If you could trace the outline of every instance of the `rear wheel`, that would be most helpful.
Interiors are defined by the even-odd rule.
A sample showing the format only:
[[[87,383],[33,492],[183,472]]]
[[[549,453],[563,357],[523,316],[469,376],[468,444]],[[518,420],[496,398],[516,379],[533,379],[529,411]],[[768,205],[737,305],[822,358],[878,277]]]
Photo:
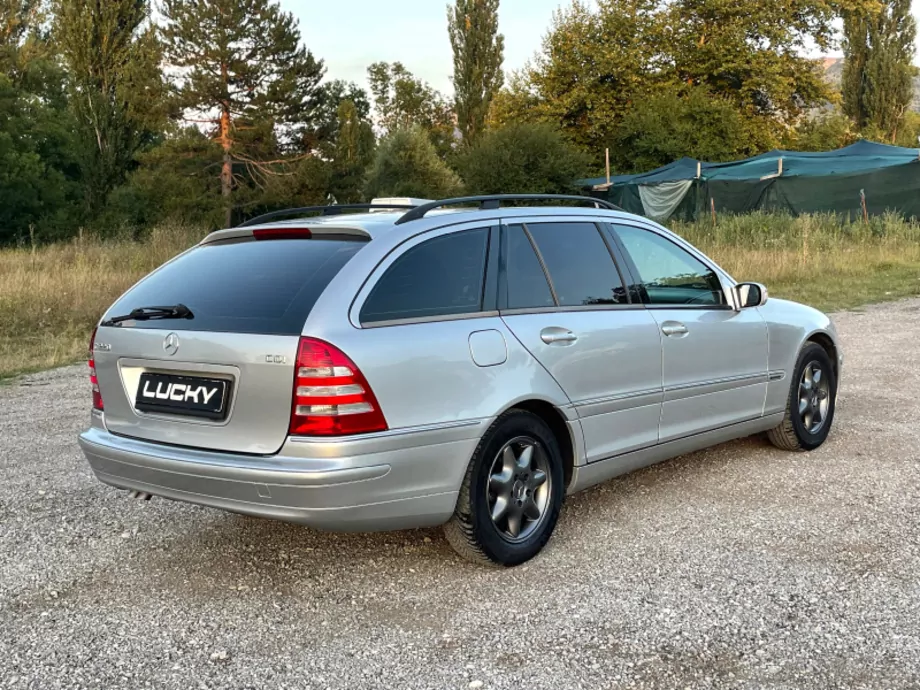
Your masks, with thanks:
[[[795,370],[783,423],[768,433],[769,440],[779,448],[794,451],[809,451],[818,448],[826,441],[832,426],[835,410],[837,382],[830,357],[820,345],[808,343],[801,353]]]
[[[542,419],[526,411],[512,410],[499,418],[485,435],[473,456],[463,482],[454,515],[445,528],[447,539],[459,554],[473,561],[503,566],[514,566],[531,559],[546,545],[555,527],[564,495],[562,459],[558,444],[552,432]]]

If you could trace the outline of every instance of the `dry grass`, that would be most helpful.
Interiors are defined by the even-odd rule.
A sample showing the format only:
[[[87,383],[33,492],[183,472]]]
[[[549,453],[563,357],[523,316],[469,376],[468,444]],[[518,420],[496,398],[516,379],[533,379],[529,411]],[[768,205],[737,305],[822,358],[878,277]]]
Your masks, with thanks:
[[[906,222],[894,215],[872,219],[870,224],[842,222],[832,216],[791,217],[760,214],[721,218],[714,227],[708,220],[693,224],[674,224],[672,228],[710,255],[738,279],[765,282],[774,296],[796,299],[827,310],[836,310],[920,293],[920,224]],[[141,243],[127,238],[101,241],[90,237],[44,247],[0,250],[0,378],[74,362],[84,357],[92,326],[117,296],[152,269],[199,240],[204,233],[194,228],[167,226],[154,229]]]
[[[674,223],[672,228],[717,261],[738,280],[757,281],[767,285],[772,295],[803,302],[827,311],[846,309],[865,304],[920,294],[920,223],[906,221],[894,214],[871,218],[869,224],[861,222],[844,222],[830,214],[797,217],[757,213],[744,216],[720,218],[715,226],[707,220],[692,224]]]
[[[85,356],[92,327],[117,297],[144,275],[168,259],[200,240],[204,233],[190,228],[167,226],[154,229],[144,242],[127,239],[99,240],[87,237],[43,247],[0,250],[0,379],[19,373],[49,368],[74,362]]]

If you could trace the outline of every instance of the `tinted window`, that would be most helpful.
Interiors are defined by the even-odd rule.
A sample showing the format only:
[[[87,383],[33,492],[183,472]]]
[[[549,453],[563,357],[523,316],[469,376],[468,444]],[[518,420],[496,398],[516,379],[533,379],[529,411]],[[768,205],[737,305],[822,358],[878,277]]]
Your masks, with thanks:
[[[660,305],[724,305],[726,301],[717,275],[704,264],[676,244],[653,232],[629,226],[617,226],[616,230],[638,271],[649,304]]]
[[[364,246],[364,242],[320,239],[273,240],[257,241],[248,239],[201,246],[180,257],[149,276],[119,300],[108,313],[112,316],[127,314],[135,308],[181,304],[190,308],[195,317],[189,320],[154,320],[137,322],[137,328],[295,335],[300,334],[307,317],[322,292],[347,261]]]
[[[553,307],[555,303],[546,276],[531,242],[521,226],[514,226],[507,229],[506,261],[507,309],[514,309]]]
[[[605,242],[595,225],[586,223],[547,223],[527,225],[547,266],[551,280],[561,306],[628,304],[626,292]]]
[[[466,314],[481,311],[485,267],[489,234],[489,229],[477,229],[439,237],[425,242],[408,250],[393,263],[376,285],[362,308],[361,317],[362,323]]]

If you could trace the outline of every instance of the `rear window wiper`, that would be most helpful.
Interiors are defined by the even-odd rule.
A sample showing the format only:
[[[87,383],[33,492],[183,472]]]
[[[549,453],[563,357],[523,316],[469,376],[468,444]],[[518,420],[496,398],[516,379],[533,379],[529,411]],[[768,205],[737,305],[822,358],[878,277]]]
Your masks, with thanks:
[[[173,306],[162,306],[142,307],[134,309],[128,314],[113,317],[103,322],[101,326],[114,326],[127,321],[139,321],[155,319],[190,319],[194,318],[192,311],[186,306],[182,304],[178,304]]]

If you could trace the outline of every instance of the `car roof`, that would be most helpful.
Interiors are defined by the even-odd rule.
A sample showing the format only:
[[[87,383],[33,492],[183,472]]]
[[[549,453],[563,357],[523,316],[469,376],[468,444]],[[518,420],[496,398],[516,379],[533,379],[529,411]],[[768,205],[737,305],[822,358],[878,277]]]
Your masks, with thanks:
[[[363,213],[348,213],[324,216],[311,216],[278,220],[217,231],[205,238],[204,243],[226,239],[249,236],[256,230],[304,228],[313,230],[315,234],[355,234],[374,239],[395,233],[405,238],[444,225],[445,217],[450,217],[452,222],[463,222],[479,220],[490,222],[518,218],[522,216],[536,217],[581,216],[596,218],[602,216],[612,220],[640,220],[648,223],[647,219],[625,212],[601,208],[562,206],[517,206],[492,209],[484,209],[465,207],[437,209],[416,220],[399,223],[406,211],[375,211]]]

